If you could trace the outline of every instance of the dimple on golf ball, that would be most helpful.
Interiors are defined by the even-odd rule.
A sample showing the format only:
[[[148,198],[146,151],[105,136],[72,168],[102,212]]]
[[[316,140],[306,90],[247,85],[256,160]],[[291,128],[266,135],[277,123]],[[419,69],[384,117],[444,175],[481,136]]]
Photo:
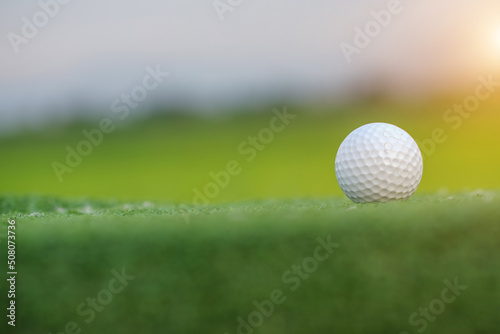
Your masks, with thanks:
[[[337,153],[335,167],[336,176],[339,184],[346,196],[356,203],[373,203],[407,199],[415,192],[421,180],[423,172],[423,160],[419,147],[413,138],[405,131],[394,125],[383,123],[373,123],[362,126],[350,133],[342,143]]]

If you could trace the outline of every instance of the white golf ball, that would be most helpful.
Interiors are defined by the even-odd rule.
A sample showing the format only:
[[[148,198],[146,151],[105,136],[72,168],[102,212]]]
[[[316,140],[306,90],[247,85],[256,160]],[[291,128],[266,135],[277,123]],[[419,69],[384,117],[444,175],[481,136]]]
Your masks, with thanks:
[[[372,123],[363,126],[351,132],[342,143],[337,153],[335,164],[335,171],[338,182],[346,196],[356,203],[373,203],[407,199],[415,192],[421,180],[423,172],[423,159],[419,148],[416,142],[408,133],[394,125],[383,123]]]

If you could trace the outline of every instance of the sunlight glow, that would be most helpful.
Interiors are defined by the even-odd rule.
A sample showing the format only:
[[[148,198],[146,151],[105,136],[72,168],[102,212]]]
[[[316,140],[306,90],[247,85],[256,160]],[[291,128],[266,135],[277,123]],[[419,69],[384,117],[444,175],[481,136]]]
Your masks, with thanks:
[[[495,35],[494,36],[494,41],[495,45],[499,51],[500,49],[500,28],[498,28]]]

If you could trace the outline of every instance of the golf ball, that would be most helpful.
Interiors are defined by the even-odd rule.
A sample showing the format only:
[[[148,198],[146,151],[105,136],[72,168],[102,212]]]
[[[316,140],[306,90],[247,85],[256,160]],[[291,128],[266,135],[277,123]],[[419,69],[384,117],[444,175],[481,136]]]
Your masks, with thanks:
[[[356,203],[373,203],[407,199],[415,192],[421,180],[423,172],[423,159],[419,148],[416,142],[408,133],[396,126],[384,123],[372,123],[363,126],[351,132],[342,143],[337,153],[335,164],[335,171],[338,182],[346,196]]]

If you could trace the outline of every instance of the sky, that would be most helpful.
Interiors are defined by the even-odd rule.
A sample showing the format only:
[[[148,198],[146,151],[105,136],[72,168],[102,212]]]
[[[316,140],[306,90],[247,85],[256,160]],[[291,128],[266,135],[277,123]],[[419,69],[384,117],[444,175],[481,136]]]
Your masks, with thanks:
[[[144,108],[161,107],[166,109],[181,106],[201,111],[283,98],[290,102],[326,99],[337,101],[355,99],[375,91],[398,97],[420,97],[462,88],[472,84],[479,74],[487,74],[500,69],[500,0],[401,0],[396,14],[391,12],[396,0],[318,0],[314,1],[292,0],[216,0],[144,0],[140,1],[122,0],[54,0],[26,1],[5,0],[0,3],[0,128],[19,122],[37,122],[49,118],[66,119],[79,112],[92,113],[108,112],[113,101],[142,83],[148,68],[158,68],[170,74],[139,104]],[[356,28],[365,31],[370,24],[373,29],[368,44],[347,56],[343,45],[355,46]],[[374,24],[376,12],[382,23]],[[27,25],[35,25],[37,31],[33,33]],[[389,19],[381,13],[391,13]]]

